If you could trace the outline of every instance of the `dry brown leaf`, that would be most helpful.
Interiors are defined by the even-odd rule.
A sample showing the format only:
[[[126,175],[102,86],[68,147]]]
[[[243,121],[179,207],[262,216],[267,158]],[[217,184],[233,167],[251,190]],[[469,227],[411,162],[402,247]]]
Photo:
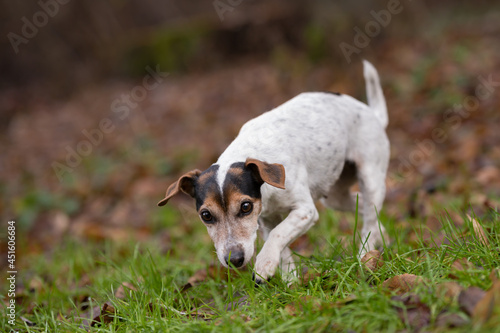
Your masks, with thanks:
[[[303,270],[303,274],[299,276],[298,281],[297,279],[297,284],[292,284],[291,287],[294,288],[299,286],[306,285],[311,281],[315,280],[317,278],[321,278],[319,279],[324,280],[328,278],[335,278],[336,274],[332,270],[328,270],[323,272],[318,272],[313,269],[308,268],[304,268]]]
[[[201,269],[197,271],[188,279],[188,282],[184,285],[182,287],[180,291],[183,292],[204,281],[207,279],[208,275],[207,269]]]
[[[482,169],[478,170],[475,177],[477,182],[482,185],[485,186],[499,180],[500,178],[500,169],[495,166],[492,165],[484,167]]]
[[[474,264],[473,264],[465,258],[461,258],[454,261],[451,267],[456,270],[460,271],[464,271],[466,270],[475,268]]]
[[[322,299],[308,295],[299,298],[298,300],[288,304],[285,306],[285,310],[289,315],[294,316],[300,315],[303,311],[306,306],[311,307],[318,310],[318,311],[322,310],[325,306],[325,305]]]
[[[123,283],[119,286],[115,292],[115,297],[117,297],[119,299],[125,299],[126,297],[131,295],[131,291],[137,291],[137,290],[131,283],[127,282],[121,282]]]
[[[41,277],[35,276],[29,281],[28,288],[30,292],[40,292],[44,287],[44,282]]]
[[[481,299],[485,296],[486,292],[478,287],[470,287],[461,292],[459,296],[458,301],[460,308],[470,316],[471,316],[476,306]]]
[[[436,327],[453,328],[459,327],[463,326],[468,323],[468,320],[462,316],[456,313],[442,312],[444,313],[440,313],[436,319],[435,323]]]
[[[227,280],[229,276],[237,276],[238,272],[234,270],[229,270],[218,265],[212,264],[206,269],[201,269],[197,271],[189,278],[187,283],[181,287],[181,293],[208,279],[216,279],[218,278],[223,280]],[[239,270],[241,271],[247,269],[244,268]]]
[[[497,283],[499,280],[500,269],[498,268],[494,269],[493,268],[489,275],[489,277],[493,284]]]
[[[451,281],[447,282],[441,283],[437,285],[437,292],[444,297],[452,300],[456,300],[457,299],[464,288],[456,282]]]
[[[500,314],[500,283],[498,280],[485,294],[477,303],[472,313],[472,318],[475,323],[484,323],[489,321],[494,317],[498,318]]]
[[[324,273],[320,273],[315,271],[309,270],[303,274],[302,275],[299,279],[300,284],[302,285],[306,285],[311,281],[315,280],[318,277],[324,277]]]
[[[345,298],[337,301],[333,303],[332,304],[333,307],[338,308],[350,303],[356,300],[357,298],[356,296],[351,294]]]
[[[391,300],[400,302],[404,305],[402,307],[398,306],[396,308],[398,312],[398,315],[402,321],[406,322],[406,323],[417,331],[419,331],[430,323],[431,314],[429,313],[431,312],[429,307],[421,301],[419,296],[415,294],[410,294],[405,296],[393,296]]]
[[[377,250],[371,250],[365,254],[361,260],[361,261],[364,265],[365,268],[370,272],[375,272],[384,265],[384,262],[382,258],[382,254]]]
[[[470,219],[473,226],[474,233],[475,233],[481,243],[486,246],[489,246],[489,241],[483,228],[479,222],[474,218],[473,218],[468,215],[466,216]]]
[[[474,264],[473,264],[465,258],[461,258],[456,260],[452,263],[450,272],[448,275],[449,278],[457,280],[460,278],[457,274],[459,272],[463,272],[470,269],[474,269],[475,268]]]
[[[94,321],[96,321],[107,324],[113,321],[114,315],[116,312],[115,308],[112,306],[107,302],[103,305],[101,312],[101,314],[98,319],[99,320],[94,319]]]
[[[395,292],[398,294],[402,294],[408,292],[417,286],[423,284],[425,280],[423,277],[404,273],[406,274],[399,275],[388,279],[382,283],[382,287]]]
[[[112,322],[116,311],[114,307],[110,303],[106,302],[102,305],[102,309],[100,306],[95,306],[91,309],[82,315],[83,319],[80,326],[82,328],[87,329],[96,325],[100,323],[105,324]]]

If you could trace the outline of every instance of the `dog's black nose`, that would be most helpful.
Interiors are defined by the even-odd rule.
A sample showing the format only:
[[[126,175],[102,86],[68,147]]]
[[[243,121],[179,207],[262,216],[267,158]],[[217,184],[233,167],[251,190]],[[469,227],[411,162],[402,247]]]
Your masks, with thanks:
[[[229,255],[227,255],[224,257],[226,264],[230,265],[229,264],[229,261],[234,267],[238,268],[242,266],[244,262],[244,252],[240,250],[232,250],[234,251],[230,251]]]

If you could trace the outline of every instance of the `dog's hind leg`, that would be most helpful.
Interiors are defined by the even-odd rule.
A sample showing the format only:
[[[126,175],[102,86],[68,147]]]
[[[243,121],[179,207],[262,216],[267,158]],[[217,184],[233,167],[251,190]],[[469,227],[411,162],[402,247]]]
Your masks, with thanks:
[[[385,188],[386,166],[382,165],[371,165],[365,162],[359,169],[358,175],[360,188],[363,196],[363,202],[361,206],[363,217],[363,225],[361,233],[360,255],[374,249],[383,243],[383,235],[385,231],[383,225],[379,223],[377,214],[381,210],[385,196],[386,186]]]

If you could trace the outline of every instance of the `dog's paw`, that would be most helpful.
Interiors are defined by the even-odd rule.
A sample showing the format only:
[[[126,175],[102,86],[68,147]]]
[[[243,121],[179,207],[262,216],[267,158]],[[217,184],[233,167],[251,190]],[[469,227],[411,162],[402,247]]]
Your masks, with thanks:
[[[265,284],[265,283],[270,281],[270,278],[267,279],[267,281],[262,279],[262,278],[256,276],[255,272],[253,273],[252,274],[252,280],[254,281],[255,285],[256,288],[260,287],[260,286]]]
[[[378,227],[364,230],[361,235],[362,243],[360,244],[359,255],[360,258],[368,252],[384,245],[384,240],[388,240],[388,236],[383,227],[384,226],[380,226],[380,230]]]
[[[279,253],[276,255],[263,254],[261,253],[257,256],[254,271],[255,269],[254,278],[256,284],[261,284],[267,281],[274,275],[279,264],[280,258]]]

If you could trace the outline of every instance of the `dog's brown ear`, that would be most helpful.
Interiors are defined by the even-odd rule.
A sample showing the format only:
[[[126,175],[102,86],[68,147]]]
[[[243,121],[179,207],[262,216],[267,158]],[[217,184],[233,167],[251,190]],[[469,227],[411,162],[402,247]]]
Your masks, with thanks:
[[[188,172],[180,177],[178,181],[174,183],[169,186],[166,192],[165,198],[158,202],[158,206],[162,206],[166,204],[171,197],[175,195],[180,191],[184,192],[192,197],[195,195],[194,188],[194,182],[199,175],[201,174],[201,170],[194,170],[189,172]]]
[[[262,181],[270,185],[281,189],[285,189],[285,169],[283,165],[279,164],[272,164],[255,159],[248,158],[245,163],[245,167],[251,168],[252,171],[257,178]]]

